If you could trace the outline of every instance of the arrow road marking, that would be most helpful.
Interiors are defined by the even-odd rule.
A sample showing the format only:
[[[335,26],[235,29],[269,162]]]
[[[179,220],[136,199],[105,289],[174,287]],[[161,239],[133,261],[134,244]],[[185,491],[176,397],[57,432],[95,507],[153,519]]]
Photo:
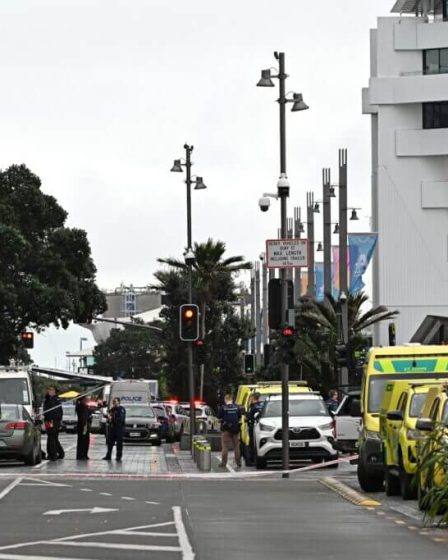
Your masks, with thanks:
[[[73,513],[84,512],[92,514],[99,513],[105,513],[119,511],[118,509],[108,508],[96,507],[91,508],[74,509],[60,510],[51,510],[42,514],[45,515],[60,515],[64,513]]]

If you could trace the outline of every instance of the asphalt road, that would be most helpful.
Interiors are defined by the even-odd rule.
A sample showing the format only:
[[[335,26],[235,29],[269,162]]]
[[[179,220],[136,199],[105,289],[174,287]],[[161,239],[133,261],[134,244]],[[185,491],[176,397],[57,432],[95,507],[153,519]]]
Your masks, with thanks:
[[[315,480],[209,480],[197,481],[125,480],[103,481],[63,479],[40,479],[37,475],[29,478],[1,480],[0,492],[16,480],[16,485],[0,499],[0,560],[96,559],[121,560],[133,559],[234,560],[293,560],[338,560],[374,558],[378,560],[445,560],[447,556],[447,542],[438,542],[446,533],[423,529],[408,519],[385,508],[370,509],[351,504]]]

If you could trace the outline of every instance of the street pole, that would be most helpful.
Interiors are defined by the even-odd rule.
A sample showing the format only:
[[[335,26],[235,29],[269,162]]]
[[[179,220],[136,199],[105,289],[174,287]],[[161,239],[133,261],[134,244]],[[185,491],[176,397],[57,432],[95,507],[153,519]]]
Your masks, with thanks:
[[[289,184],[287,183],[286,156],[286,97],[285,84],[287,76],[285,72],[285,53],[275,53],[279,63],[279,94],[280,142],[280,180],[278,184],[278,196],[280,200],[281,212],[281,238],[287,238],[287,202],[289,195]],[[282,398],[282,456],[283,478],[289,478],[289,370],[289,366],[284,359],[281,368]],[[288,309],[288,294],[286,269],[280,269],[280,277],[282,285],[282,315],[283,321],[286,321]]]
[[[261,310],[261,304],[260,281],[260,263],[258,260],[255,264],[255,315],[256,335],[255,339],[256,345],[255,351],[256,359],[256,366],[259,367],[261,366],[261,347],[262,333]]]
[[[315,281],[314,266],[315,266],[314,251],[314,196],[312,192],[307,192],[307,236],[309,245],[308,266],[307,291],[308,296],[314,299],[315,297]]]
[[[324,295],[325,297],[332,294],[331,269],[331,209],[330,186],[330,169],[325,167],[322,171],[323,185],[323,245],[324,253],[323,257],[324,263]]]
[[[347,215],[348,210],[347,205],[347,149],[340,149],[339,152],[339,243],[339,280],[340,294],[348,295],[348,273],[347,242],[348,238]],[[344,343],[348,344],[348,320],[347,297],[341,299],[341,308],[342,338]],[[349,381],[348,368],[343,366],[340,373],[340,385],[348,385]]]
[[[266,256],[267,255],[263,254],[262,263],[262,309],[263,339],[262,337],[263,353],[264,351],[264,345],[269,343],[269,324],[268,317],[269,319],[268,308],[268,276],[266,260]]]
[[[194,395],[195,391],[194,386],[193,349],[193,344],[190,340],[187,344],[187,352],[188,372],[189,386],[190,408],[190,451],[193,452],[193,439],[195,432],[195,412]],[[187,197],[187,254],[191,252],[192,248],[191,201],[191,186],[192,182],[191,177],[191,154],[193,150],[193,146],[186,144],[184,146],[186,153],[186,175]],[[188,262],[188,303],[193,303],[192,290],[192,263]]]
[[[256,297],[255,290],[255,274],[253,268],[251,272],[250,289],[250,316],[251,334],[253,334],[250,339],[250,353],[255,355],[256,324],[255,311],[255,301]]]
[[[302,234],[301,225],[301,207],[294,207],[294,238],[301,238],[301,232]],[[294,284],[295,302],[298,303],[300,299],[301,295],[301,269],[296,267],[294,277]]]

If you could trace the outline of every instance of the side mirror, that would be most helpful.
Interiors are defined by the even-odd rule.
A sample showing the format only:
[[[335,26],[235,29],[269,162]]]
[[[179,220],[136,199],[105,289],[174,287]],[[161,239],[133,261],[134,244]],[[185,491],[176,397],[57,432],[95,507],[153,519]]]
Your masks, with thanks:
[[[395,421],[402,421],[403,419],[403,415],[401,411],[395,410],[396,411],[391,411],[387,412],[386,417],[388,420]]]
[[[416,429],[422,431],[432,431],[434,426],[432,421],[429,419],[418,419],[416,423]]]

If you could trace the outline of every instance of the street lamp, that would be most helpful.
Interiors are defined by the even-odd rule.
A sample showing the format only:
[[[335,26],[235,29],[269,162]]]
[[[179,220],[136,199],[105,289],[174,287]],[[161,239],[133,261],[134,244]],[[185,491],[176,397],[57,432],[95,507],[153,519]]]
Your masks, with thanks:
[[[185,160],[179,159],[175,160],[170,172],[182,172],[185,167],[186,175],[185,181],[187,188],[187,248],[184,255],[186,264],[188,268],[188,303],[192,304],[192,268],[195,262],[195,256],[192,247],[192,229],[191,206],[191,185],[195,185],[194,190],[201,190],[207,188],[203,181],[203,178],[198,176],[194,179],[191,174],[191,168],[192,166],[191,157],[194,147],[185,143],[184,147],[185,151]],[[193,357],[193,342],[189,341],[187,343],[188,370],[189,384],[190,410],[190,450],[193,451],[193,438],[195,430],[195,401],[194,380]]]
[[[287,200],[289,196],[290,186],[287,179],[286,158],[286,103],[292,103],[292,111],[301,111],[309,108],[304,102],[302,95],[294,92],[292,98],[288,97],[286,93],[286,80],[288,76],[285,71],[285,52],[274,52],[274,56],[279,65],[277,74],[271,74],[271,69],[262,70],[260,79],[257,85],[261,87],[274,87],[273,77],[279,80],[279,97],[277,101],[279,105],[280,140],[280,175],[277,185],[277,191],[281,204],[281,237],[284,239],[288,237],[287,227]],[[282,376],[282,448],[283,478],[288,478],[289,460],[289,394],[289,366],[284,360],[281,366]],[[286,321],[288,306],[288,290],[286,269],[280,269],[280,277],[282,285],[282,319]]]

